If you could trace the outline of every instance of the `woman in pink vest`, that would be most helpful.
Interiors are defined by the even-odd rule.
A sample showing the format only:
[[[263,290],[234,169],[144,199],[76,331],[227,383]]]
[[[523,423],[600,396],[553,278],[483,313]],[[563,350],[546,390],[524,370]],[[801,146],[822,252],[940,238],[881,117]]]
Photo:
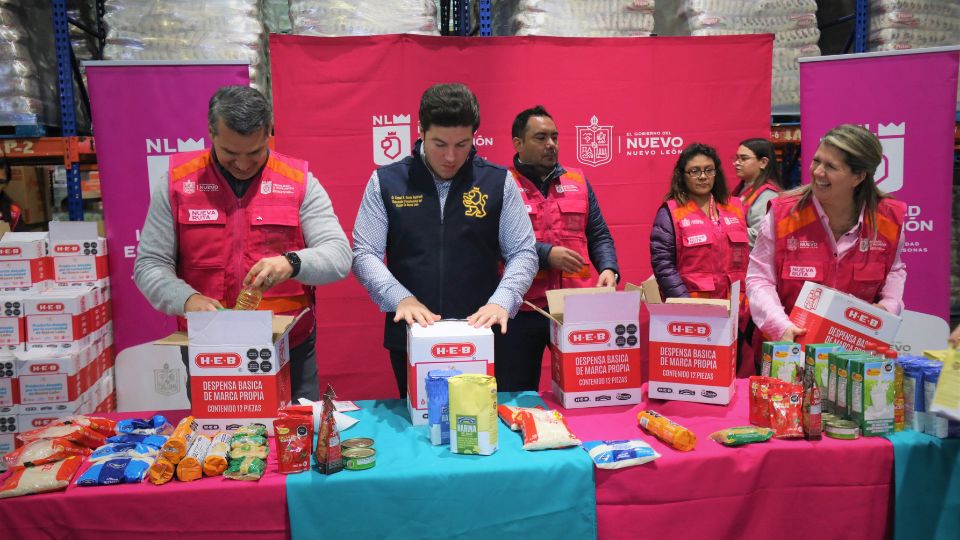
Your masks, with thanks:
[[[730,195],[716,150],[710,146],[694,143],[683,150],[674,167],[670,190],[656,216],[651,234],[651,262],[661,293],[665,298],[676,297],[729,298],[731,283],[744,279],[748,261],[749,247],[743,209],[739,199]]]
[[[753,246],[768,205],[781,192],[782,187],[773,144],[768,139],[752,138],[740,142],[734,161],[735,173],[741,182],[733,189],[733,195],[739,197],[743,204],[751,247]]]
[[[809,169],[812,183],[783,194],[772,202],[771,208],[763,222],[752,253],[746,280],[752,318],[766,339],[792,341],[805,333],[805,329],[792,324],[788,316],[805,281],[817,282],[853,295],[896,314],[903,310],[902,298],[907,269],[899,257],[904,243],[902,231],[906,206],[877,189],[874,175],[883,158],[882,145],[873,134],[859,126],[844,124],[829,131],[821,140]]]

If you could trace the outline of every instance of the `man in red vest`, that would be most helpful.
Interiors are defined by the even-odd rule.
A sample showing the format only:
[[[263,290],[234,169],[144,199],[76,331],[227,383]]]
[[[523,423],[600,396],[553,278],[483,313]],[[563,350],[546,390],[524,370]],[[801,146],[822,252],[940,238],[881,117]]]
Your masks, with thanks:
[[[167,183],[155,189],[140,239],[133,277],[139,288],[156,309],[178,317],[179,328],[185,329],[184,313],[232,308],[242,288],[253,286],[264,291],[260,309],[293,316],[314,305],[313,287],[345,278],[350,269],[352,252],[324,189],[308,170],[308,163],[270,150],[267,146],[272,129],[272,107],[260,92],[248,87],[230,86],[219,89],[209,101],[208,119],[212,148],[171,155]],[[294,400],[300,397],[319,400],[315,345],[316,321],[312,308],[290,332],[291,392]]]
[[[510,170],[520,189],[524,204],[533,225],[540,268],[523,300],[543,309],[547,308],[546,291],[552,289],[602,286],[617,286],[619,271],[613,240],[593,191],[581,170],[560,166],[558,159],[558,132],[555,122],[543,106],[537,105],[518,114],[511,129],[516,153]],[[503,391],[538,390],[542,357],[549,340],[549,320],[524,303],[503,339],[496,343],[495,354],[498,377],[511,382],[513,386],[497,388]]]

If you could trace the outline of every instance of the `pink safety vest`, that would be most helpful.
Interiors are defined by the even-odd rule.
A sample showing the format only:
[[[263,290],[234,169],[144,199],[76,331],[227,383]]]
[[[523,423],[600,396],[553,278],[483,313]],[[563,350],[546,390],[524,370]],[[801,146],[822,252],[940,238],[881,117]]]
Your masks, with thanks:
[[[258,260],[305,248],[300,221],[300,209],[306,193],[307,163],[272,151],[262,172],[239,200],[217,168],[210,149],[200,151],[176,154],[170,157],[169,182],[170,201],[177,239],[177,274],[201,294],[220,301],[225,307],[232,307],[240,291],[244,277]],[[273,311],[278,314],[294,315],[313,304],[313,289],[291,279],[266,290],[259,309]],[[291,347],[301,343],[315,327],[315,318],[312,311],[299,321],[290,336]],[[186,320],[179,317],[178,324],[181,330],[186,328]]]
[[[528,179],[514,168],[510,168],[519,188],[523,201],[529,215],[537,241],[567,248],[576,251],[586,261],[580,272],[573,274],[553,269],[541,269],[536,275],[524,299],[540,307],[546,307],[546,291],[554,289],[592,287],[596,282],[596,278],[592,277],[585,229],[588,217],[589,196],[584,174],[578,169],[569,169],[556,181],[551,183],[547,197]],[[527,310],[533,309],[525,304],[520,309]]]
[[[742,200],[744,211],[744,215],[749,214],[751,208],[761,194],[767,191],[771,191],[778,193],[782,191],[780,188],[769,182],[766,182],[758,188],[746,198]]]
[[[907,206],[902,202],[887,198],[881,200],[878,206],[875,235],[865,224],[861,226],[857,245],[838,259],[834,257],[829,239],[812,202],[808,201],[802,208],[794,209],[799,197],[777,197],[771,205],[775,223],[775,270],[777,274],[777,291],[785,310],[789,315],[805,281],[816,282],[855,296],[870,303],[878,302],[879,293],[894,262]]]
[[[715,225],[696,203],[691,200],[681,207],[675,200],[668,201],[667,205],[673,219],[677,254],[677,265],[680,276],[692,297],[725,299],[729,298],[731,282],[741,280],[741,293],[744,293],[744,283],[749,257],[749,247],[747,230],[742,206],[738,198],[730,196],[728,204],[716,204],[719,215],[719,224]]]

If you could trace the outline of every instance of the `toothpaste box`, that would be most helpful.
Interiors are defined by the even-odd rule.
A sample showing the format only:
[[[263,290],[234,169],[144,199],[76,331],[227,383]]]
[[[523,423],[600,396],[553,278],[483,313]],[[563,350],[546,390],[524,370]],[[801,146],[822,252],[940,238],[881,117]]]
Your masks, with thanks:
[[[107,246],[104,238],[98,237],[97,224],[92,222],[67,222],[51,221],[49,225],[49,247],[52,260],[54,281],[57,286],[75,286],[92,285],[108,276]]]
[[[90,345],[94,340],[91,335],[92,330],[88,311],[93,307],[92,303],[94,294],[91,288],[85,288],[53,290],[27,296],[24,300],[26,349],[53,349],[76,350]]]
[[[791,321],[797,326],[808,330],[805,334],[797,338],[797,342],[804,345],[814,343],[835,343],[850,351],[863,351],[868,344],[890,346],[894,341],[901,322],[901,318],[855,297],[813,282],[806,281],[790,314]]]
[[[618,292],[613,288],[580,288],[552,290],[547,292],[548,313],[529,304],[550,319],[550,341],[552,385],[554,396],[566,408],[579,408],[623,405],[639,403],[642,399],[639,336],[639,312],[642,293],[639,288],[629,285],[627,290]]]
[[[47,290],[50,286],[53,276],[52,260],[48,255],[47,233],[37,232],[6,232],[0,240],[0,291],[10,291],[19,292]]]
[[[762,347],[762,365],[761,375],[771,377],[790,383],[799,384],[803,381],[799,374],[804,366],[803,348],[795,342],[763,342]]]
[[[652,398],[690,401],[726,405],[733,399],[735,388],[736,353],[740,282],[731,285],[731,300],[680,298],[672,298],[662,303],[655,278],[651,278],[643,283],[644,300],[650,315],[649,371],[648,397]]]
[[[425,381],[428,371],[442,369],[455,369],[467,374],[494,375],[494,344],[492,330],[485,328],[475,328],[465,321],[453,320],[443,320],[424,327],[415,324],[407,327],[407,347],[408,355],[407,378],[407,405],[413,425],[426,425],[428,421],[428,404]]]
[[[849,359],[849,378],[851,419],[859,424],[863,436],[880,436],[893,432],[894,412],[894,361],[861,356]]]

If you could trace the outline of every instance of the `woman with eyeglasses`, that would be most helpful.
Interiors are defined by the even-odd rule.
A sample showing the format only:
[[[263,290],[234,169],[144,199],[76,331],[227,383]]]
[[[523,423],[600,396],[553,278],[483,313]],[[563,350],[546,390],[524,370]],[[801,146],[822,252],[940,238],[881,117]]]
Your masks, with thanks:
[[[669,193],[656,215],[651,236],[651,261],[662,297],[729,298],[731,283],[744,279],[748,263],[749,247],[743,209],[739,199],[730,195],[716,150],[710,146],[695,143],[686,147],[681,153],[674,167]]]
[[[772,202],[770,210],[762,223],[750,261],[746,282],[752,318],[767,340],[793,341],[807,330],[792,323],[788,317],[806,280],[820,283],[857,297],[895,314],[901,313],[906,269],[900,257],[904,244],[903,225],[905,221],[906,205],[876,188],[874,175],[883,158],[882,146],[878,139],[865,128],[846,123],[831,130],[822,138],[810,165],[811,183],[783,194]]]
[[[777,165],[774,146],[768,139],[752,138],[740,142],[734,161],[735,173],[741,182],[733,189],[732,195],[740,198],[744,208],[751,248],[757,236],[761,222],[766,213],[768,204],[783,190]]]

